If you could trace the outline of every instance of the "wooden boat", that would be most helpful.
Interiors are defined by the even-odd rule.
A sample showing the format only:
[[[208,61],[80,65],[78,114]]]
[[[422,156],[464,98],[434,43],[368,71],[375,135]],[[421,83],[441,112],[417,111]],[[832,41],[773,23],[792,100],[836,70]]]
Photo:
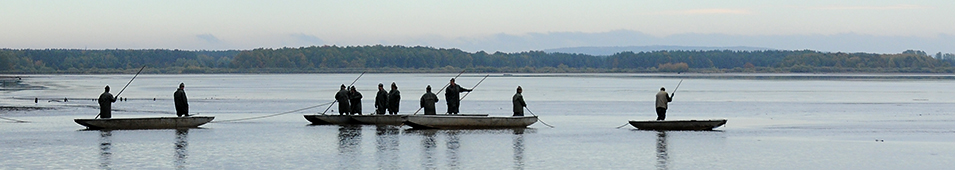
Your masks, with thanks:
[[[646,121],[628,121],[631,125],[638,129],[645,130],[711,130],[717,127],[724,125],[727,121],[726,119],[716,119],[712,120],[670,120],[658,121],[654,120]]]
[[[355,124],[358,122],[353,119],[352,119],[350,115],[304,115],[305,119],[309,121],[314,125],[326,125],[335,124],[342,125],[351,124]]]
[[[309,121],[314,125],[328,125],[332,124],[341,125],[357,124],[376,125],[401,125],[405,120],[408,115],[305,115],[305,118]],[[458,114],[452,115],[442,114],[433,116],[489,116],[486,114]]]
[[[143,118],[117,118],[95,119],[74,119],[75,122],[90,129],[173,129],[196,128],[213,120],[214,116],[191,116],[187,117],[165,117]]]
[[[505,128],[524,128],[538,121],[538,116],[499,117],[464,116],[447,116],[425,115],[407,116],[404,124],[411,126],[412,128],[427,129],[482,129]]]

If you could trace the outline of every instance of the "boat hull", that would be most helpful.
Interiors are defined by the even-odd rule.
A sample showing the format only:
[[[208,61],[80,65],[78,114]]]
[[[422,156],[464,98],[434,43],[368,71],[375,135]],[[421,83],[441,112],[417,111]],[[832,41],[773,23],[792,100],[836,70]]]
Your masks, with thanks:
[[[712,120],[673,120],[657,121],[653,120],[649,121],[628,121],[634,127],[641,130],[712,130],[720,126],[724,125],[727,121],[726,119],[716,119]]]
[[[304,115],[306,119],[314,125],[350,125],[354,124],[375,125],[402,125],[407,117],[412,115]],[[441,115],[428,115],[431,116],[462,117],[463,116],[489,116],[486,114],[459,114],[451,115],[443,114]]]
[[[191,116],[189,117],[165,117],[143,118],[118,118],[96,119],[74,119],[75,122],[81,125],[85,126],[89,129],[173,129],[196,128],[213,120],[215,118],[211,116]]]
[[[429,115],[425,116],[423,115],[419,116],[407,116],[404,124],[411,126],[418,129],[483,129],[506,128],[525,128],[530,125],[537,122],[538,120],[537,116],[500,117],[463,116],[441,116]]]

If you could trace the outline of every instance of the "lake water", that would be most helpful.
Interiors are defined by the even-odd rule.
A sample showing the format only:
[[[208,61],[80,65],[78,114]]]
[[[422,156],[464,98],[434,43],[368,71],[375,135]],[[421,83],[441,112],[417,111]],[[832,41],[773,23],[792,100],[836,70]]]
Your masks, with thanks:
[[[414,130],[406,126],[312,126],[301,115],[322,113],[328,106],[260,119],[205,124],[200,129],[178,130],[86,130],[71,119],[96,117],[97,105],[90,99],[98,97],[104,85],[110,84],[115,96],[133,75],[28,75],[19,84],[3,86],[0,99],[0,139],[0,169],[951,169],[955,159],[955,81],[950,75],[826,75],[801,74],[787,75],[764,74],[716,75],[622,74],[496,74],[490,76],[462,101],[461,113],[485,113],[494,116],[510,116],[510,98],[518,85],[523,86],[528,108],[545,123],[556,126],[552,129],[539,122],[526,129],[480,130]],[[251,74],[247,75],[141,75],[120,95],[130,99],[113,104],[113,117],[175,116],[172,95],[180,82],[185,82],[192,113],[216,116],[216,120],[238,119],[280,113],[331,102],[340,84],[350,84],[359,74]],[[402,92],[401,113],[412,114],[427,84],[441,88],[454,74],[364,74],[355,84],[364,95],[363,110],[371,113],[377,84],[396,82]],[[662,85],[671,91],[682,80],[666,119],[729,119],[728,123],[714,131],[640,131],[624,125],[629,120],[654,120],[653,97]],[[460,85],[471,89],[486,74],[464,74],[457,80]],[[444,96],[439,94],[438,112],[445,110]],[[29,123],[18,123],[6,119],[25,120]]]

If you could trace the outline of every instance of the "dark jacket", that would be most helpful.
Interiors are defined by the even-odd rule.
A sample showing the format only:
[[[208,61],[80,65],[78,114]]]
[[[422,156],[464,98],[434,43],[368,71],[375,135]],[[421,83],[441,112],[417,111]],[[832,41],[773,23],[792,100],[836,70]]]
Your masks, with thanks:
[[[526,104],[521,93],[516,93],[512,98],[514,115],[512,116],[524,116],[523,111],[526,106]]]
[[[425,113],[423,114],[428,115],[434,115],[436,114],[435,105],[439,100],[435,94],[429,91],[428,91],[421,97],[420,102],[420,107],[424,108]]]
[[[361,113],[361,106],[362,108],[361,102],[362,96],[360,92],[355,91],[349,93],[350,97],[351,113]]]
[[[111,103],[115,102],[117,100],[110,93],[106,92],[105,92],[103,93],[102,93],[98,100],[98,102],[100,106],[100,117],[103,118],[111,118]]]
[[[456,84],[452,84],[454,85],[449,85],[446,89],[446,94],[445,92],[446,100],[449,103],[459,103],[460,101],[460,93],[464,92],[468,92],[472,91],[471,89],[467,89],[460,86]]]
[[[174,99],[177,115],[181,116],[184,115],[188,115],[188,112],[189,108],[186,95],[183,89],[178,89],[174,94]]]
[[[377,92],[377,95],[375,99],[375,108],[377,109],[376,112],[378,114],[384,114],[388,105],[388,92],[382,89]]]
[[[339,113],[350,113],[349,94],[348,96],[349,92],[350,91],[343,89],[336,93],[335,98],[338,103],[339,107]]]
[[[394,89],[390,91],[388,95],[388,110],[392,112],[397,112],[399,108],[399,104],[400,100],[401,99],[399,90],[395,89]]]

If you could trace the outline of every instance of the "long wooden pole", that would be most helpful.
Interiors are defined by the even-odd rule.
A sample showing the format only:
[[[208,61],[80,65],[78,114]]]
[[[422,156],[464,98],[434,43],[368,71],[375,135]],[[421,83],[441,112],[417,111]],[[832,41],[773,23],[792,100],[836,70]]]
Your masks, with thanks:
[[[675,94],[675,93],[678,89],[682,83],[682,81],[685,79],[681,79],[681,80],[676,87],[673,92],[672,92],[670,97],[672,98]]]
[[[489,76],[489,74],[487,75],[474,86],[473,86],[471,90],[475,89],[478,86]],[[470,93],[469,91],[468,94],[467,92],[464,96],[463,95],[459,101],[462,100],[467,97]]]
[[[450,84],[450,82],[448,83],[435,94],[437,95],[444,91]],[[467,70],[463,70],[452,79],[455,79],[457,78],[462,74]],[[412,114],[415,115],[420,112],[423,107],[420,107]]]

